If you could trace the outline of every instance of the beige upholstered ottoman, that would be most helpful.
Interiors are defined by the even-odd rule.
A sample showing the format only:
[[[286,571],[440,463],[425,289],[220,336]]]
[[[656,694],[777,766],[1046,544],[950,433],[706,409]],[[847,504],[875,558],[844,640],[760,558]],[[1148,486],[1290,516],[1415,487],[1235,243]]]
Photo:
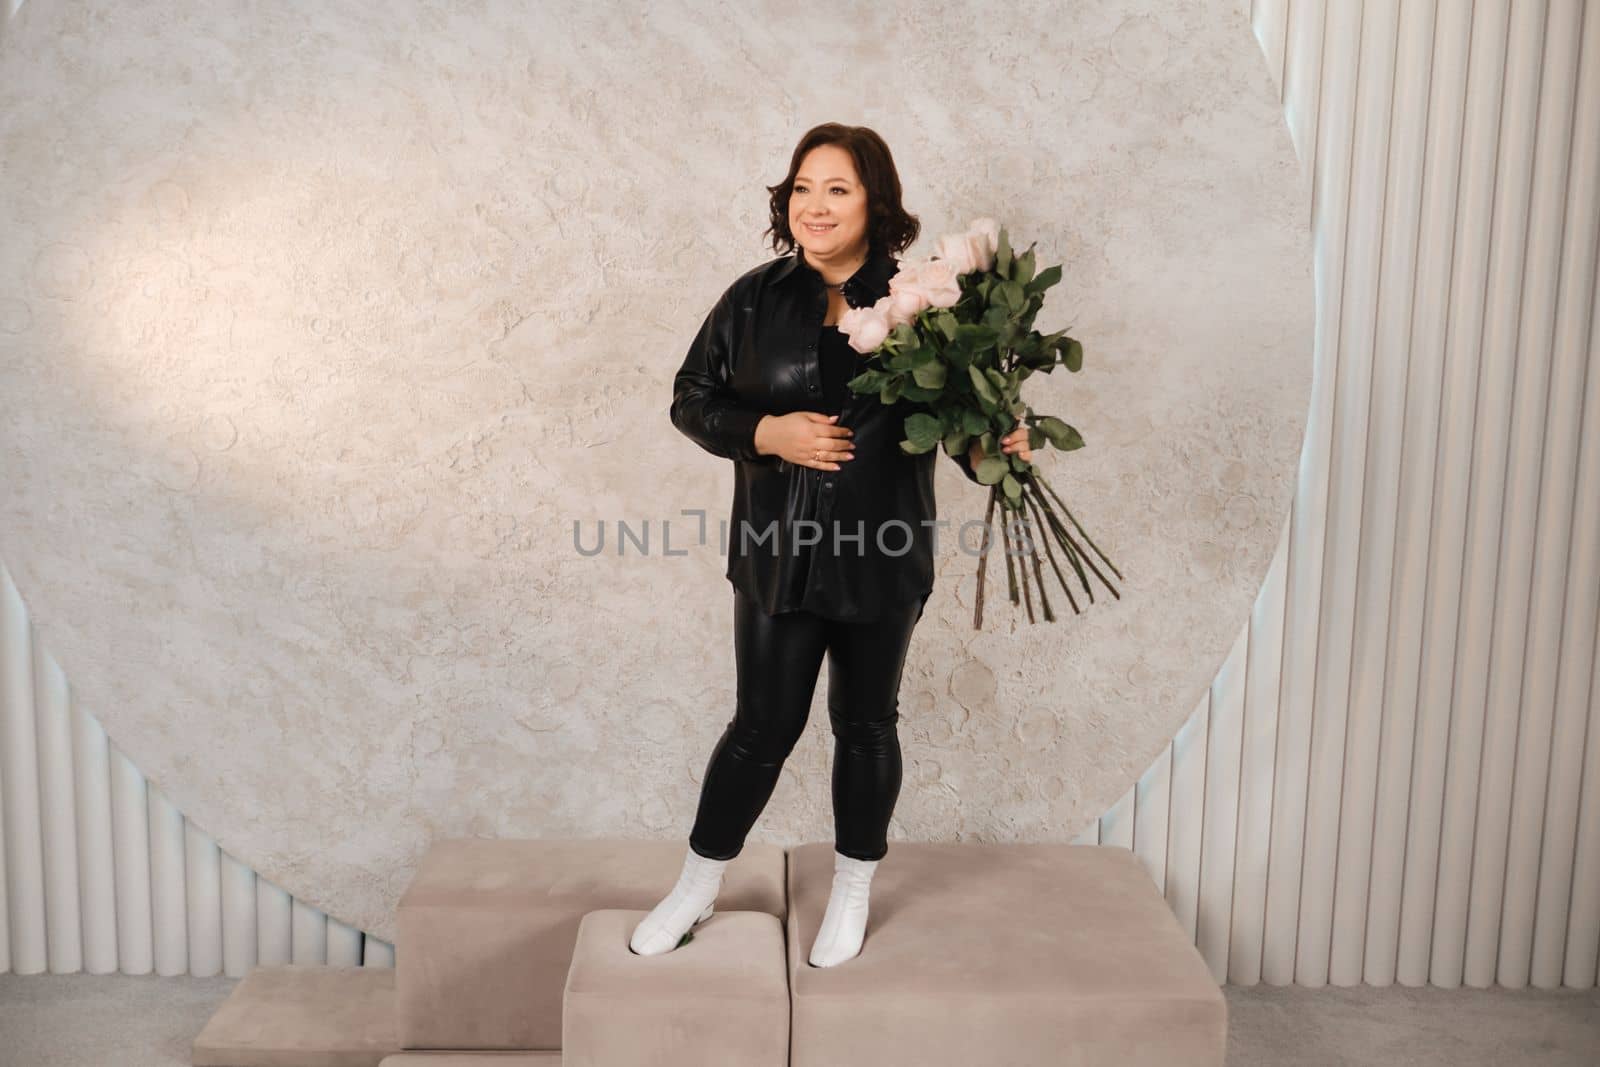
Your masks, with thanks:
[[[661,955],[639,956],[629,949],[630,934],[647,910],[593,910],[582,920],[565,989],[562,1067],[787,1067],[790,1013],[782,920],[764,911],[719,911],[695,929],[691,941]]]
[[[422,1051],[397,1053],[384,1058],[377,1067],[561,1067],[561,1054],[559,1050],[526,1052],[504,1051],[445,1052],[439,1051]]]
[[[561,1048],[562,995],[581,918],[593,909],[651,909],[672,887],[682,869],[687,842],[597,838],[520,840],[461,838],[436,841],[426,853],[398,905],[396,919],[396,1027],[401,1050],[544,1050]],[[785,913],[783,848],[775,844],[751,843],[727,868],[716,908],[766,912],[780,919]]]
[[[394,1031],[394,972],[388,968],[302,964],[277,964],[253,966],[236,984],[191,1043],[189,1062],[195,1067],[373,1067],[397,1048]],[[0,1063],[14,1063],[0,1043]]]
[[[1226,1040],[1226,1004],[1217,982],[1135,855],[1120,847],[1055,844],[892,843],[873,880],[867,935],[860,956],[830,968],[812,968],[807,958],[827,902],[834,868],[831,842],[789,848],[787,941],[792,1008],[792,1067],[913,1064],[923,1067],[1018,1067],[1113,1064],[1117,1067],[1222,1067]]]

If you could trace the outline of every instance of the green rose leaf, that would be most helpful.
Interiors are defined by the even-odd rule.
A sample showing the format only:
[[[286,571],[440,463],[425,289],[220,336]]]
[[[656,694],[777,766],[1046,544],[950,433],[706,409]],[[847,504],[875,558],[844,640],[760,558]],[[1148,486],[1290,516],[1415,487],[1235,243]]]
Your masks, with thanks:
[[[1035,253],[1031,244],[1029,249],[1021,255],[1016,257],[1011,275],[1012,280],[1020,284],[1024,285],[1032,279],[1035,263]]]
[[[1065,451],[1069,451],[1084,447],[1085,442],[1077,430],[1072,426],[1053,416],[1044,416],[1038,422],[1037,429],[1041,430],[1052,446]],[[1030,442],[1033,437],[1030,432]]]
[[[915,367],[913,371],[913,377],[917,384],[925,388],[937,390],[944,386],[946,379],[946,368],[944,364],[936,360],[930,360]]]
[[[975,365],[969,365],[968,370],[970,380],[977,395],[984,401],[991,405],[999,403],[1001,399],[994,387],[981,369]]]
[[[962,347],[970,351],[976,351],[994,345],[997,335],[994,329],[980,323],[962,323],[957,326],[954,341]]]
[[[1058,347],[1062,355],[1062,362],[1070,371],[1075,372],[1081,370],[1083,359],[1083,349],[1081,343],[1075,339],[1065,337]]]
[[[1030,293],[1039,294],[1059,282],[1062,274],[1061,266],[1057,264],[1047,268],[1036,275],[1028,285]]]
[[[997,305],[1006,308],[1009,317],[1021,311],[1026,305],[1027,299],[1021,284],[1008,280],[997,286],[994,292]]]
[[[876,392],[881,389],[890,376],[884,372],[876,370],[869,370],[858,375],[846,383],[853,391],[859,393]]]
[[[985,485],[993,485],[1003,478],[1009,478],[1009,465],[1005,457],[987,456],[978,465],[974,470],[978,483]]]
[[[927,452],[936,446],[941,439],[941,427],[939,419],[927,413],[918,413],[905,418],[905,429],[910,447],[905,450],[914,454]]]

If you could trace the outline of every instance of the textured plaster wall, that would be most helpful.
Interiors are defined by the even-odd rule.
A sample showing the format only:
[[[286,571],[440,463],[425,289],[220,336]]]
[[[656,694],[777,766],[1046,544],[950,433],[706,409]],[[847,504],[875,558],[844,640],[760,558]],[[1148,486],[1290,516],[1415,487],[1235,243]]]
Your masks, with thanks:
[[[676,434],[666,418],[671,376],[708,306],[735,275],[764,260],[765,195],[803,129],[826,120],[871,124],[889,140],[926,239],[991,214],[1067,272],[1039,326],[1071,326],[1086,348],[1086,371],[1037,381],[1032,402],[1077,424],[1090,447],[1042,462],[1128,581],[1085,615],[1030,627],[991,584],[984,633],[970,630],[976,560],[946,542],[939,586],[914,641],[900,701],[906,776],[890,840],[1066,840],[1126,790],[1196,704],[1243,622],[1286,515],[1309,389],[1313,307],[1305,198],[1269,73],[1235,3],[787,4],[292,3],[235,9],[191,1],[62,3],[25,5],[0,48],[0,543],[44,644],[123,750],[223,847],[308,903],[389,939],[393,904],[435,835],[686,835],[709,750],[734,709],[731,596],[715,541],[697,545],[691,508],[726,517],[733,469]],[[831,840],[825,671],[810,725],[752,839]],[[984,495],[941,462],[941,516],[981,519]],[[616,520],[650,526],[650,553],[616,556]],[[573,523],[608,527],[604,556],[574,550]]]

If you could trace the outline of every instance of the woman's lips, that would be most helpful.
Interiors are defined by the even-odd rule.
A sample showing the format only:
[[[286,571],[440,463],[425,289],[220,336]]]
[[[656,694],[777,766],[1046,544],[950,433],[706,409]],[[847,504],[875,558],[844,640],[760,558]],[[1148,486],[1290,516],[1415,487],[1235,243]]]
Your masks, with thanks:
[[[810,232],[818,234],[828,232],[838,224],[827,224],[820,227],[814,224],[808,223],[803,223]]]

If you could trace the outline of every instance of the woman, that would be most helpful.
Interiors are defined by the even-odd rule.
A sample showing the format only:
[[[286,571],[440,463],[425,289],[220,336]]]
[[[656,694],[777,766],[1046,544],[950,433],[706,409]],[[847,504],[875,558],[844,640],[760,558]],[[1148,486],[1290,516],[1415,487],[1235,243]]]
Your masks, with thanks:
[[[861,371],[860,359],[836,324],[847,307],[869,306],[888,293],[898,254],[916,239],[920,223],[901,206],[901,185],[886,143],[869,128],[824,123],[800,139],[784,181],[769,189],[772,243],[783,255],[739,276],[710,311],[675,378],[670,417],[675,427],[710,453],[736,462],[727,576],[735,591],[736,712],[710,756],[683,869],[675,888],[635,927],[629,947],[643,956],[669,952],[692,926],[710,917],[726,864],[737,854],[775,787],[783,762],[804,731],[823,655],[829,657],[828,706],[835,746],[832,779],[836,848],[833,889],[808,962],[827,967],[857,956],[865,935],[871,877],[887,849],[886,833],[901,783],[897,693],[911,635],[932,590],[936,509],[933,491],[934,452],[908,456],[899,447],[909,407],[851,393],[844,384]],[[1025,428],[1002,438],[1003,451],[1031,457]],[[976,443],[966,457],[952,458],[970,480],[982,453]]]

